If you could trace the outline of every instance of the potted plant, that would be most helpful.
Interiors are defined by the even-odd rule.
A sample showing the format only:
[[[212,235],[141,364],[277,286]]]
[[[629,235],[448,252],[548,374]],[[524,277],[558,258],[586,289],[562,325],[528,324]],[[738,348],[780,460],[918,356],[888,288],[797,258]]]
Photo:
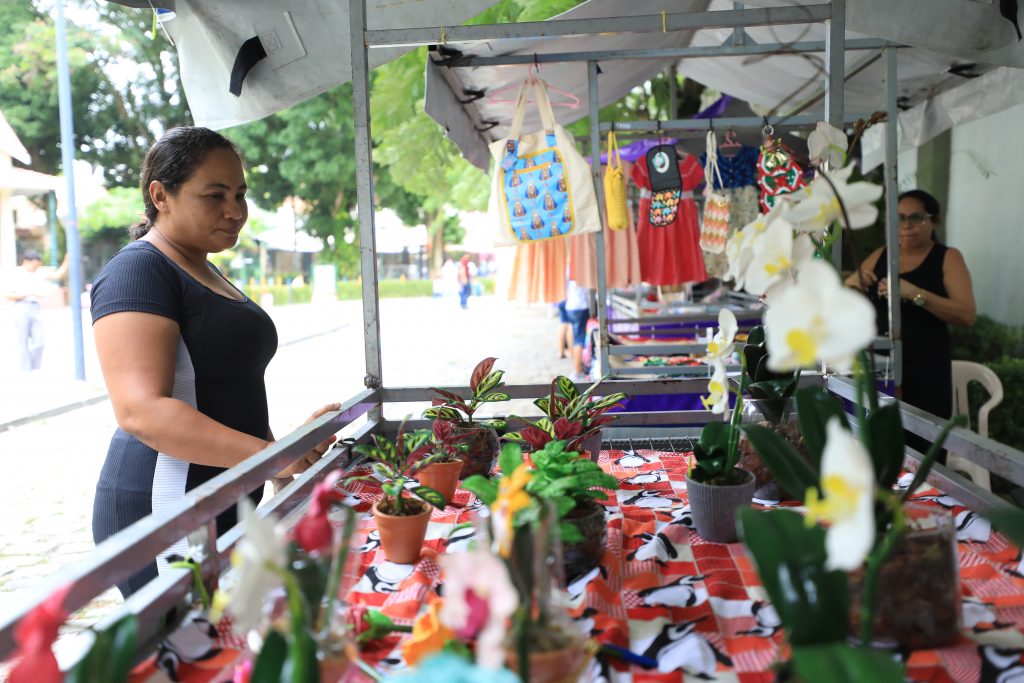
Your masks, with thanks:
[[[543,448],[546,444],[554,440],[568,440],[565,451],[582,453],[597,463],[601,448],[601,428],[615,419],[605,413],[620,406],[626,395],[619,391],[595,400],[591,397],[606,377],[593,384],[581,394],[571,380],[564,376],[558,376],[552,381],[549,395],[534,400],[534,404],[544,412],[545,417],[532,423],[521,418],[516,418],[527,425],[525,430],[505,434],[504,439],[525,443],[533,449]],[[563,425],[556,433],[556,423]]]
[[[419,471],[417,479],[422,485],[435,489],[441,494],[447,504],[452,503],[464,464],[462,456],[466,448],[462,441],[468,437],[467,432],[459,432],[452,423],[436,418],[432,426],[431,454],[435,459]]]
[[[549,441],[538,450],[531,453],[530,464],[525,463],[521,447],[515,443],[506,443],[502,450],[501,461],[502,477],[490,480],[479,476],[467,478],[462,486],[475,494],[487,505],[493,505],[500,495],[502,487],[507,485],[506,478],[514,477],[516,472],[529,473],[529,479],[523,489],[535,502],[516,517],[516,525],[534,522],[543,504],[551,504],[556,513],[559,534],[563,545],[563,560],[566,578],[570,580],[584,574],[598,564],[605,551],[607,536],[607,525],[601,500],[608,497],[603,489],[617,490],[619,485],[616,478],[604,472],[596,463],[576,452],[569,451],[567,440]],[[556,421],[557,428],[562,428],[566,418]]]
[[[445,506],[445,499],[437,490],[422,484],[407,488],[405,484],[423,469],[445,455],[444,452],[429,454],[433,448],[430,432],[423,430],[406,434],[403,424],[394,443],[381,435],[374,435],[373,443],[357,446],[354,451],[374,461],[371,467],[374,475],[350,477],[345,480],[346,484],[355,481],[379,481],[383,495],[374,505],[372,510],[378,529],[384,554],[389,561],[400,564],[414,563],[418,560],[433,506],[443,510]]]
[[[476,474],[488,476],[500,449],[497,435],[493,427],[486,422],[474,421],[474,414],[482,404],[509,400],[509,395],[502,390],[504,371],[492,369],[497,358],[489,357],[477,364],[471,375],[469,399],[450,391],[434,387],[430,389],[438,395],[423,415],[427,419],[441,420],[452,423],[457,434],[464,435],[463,442],[466,447],[462,457],[464,464],[460,475],[462,479]]]
[[[734,315],[726,308],[719,314],[719,329],[709,346],[704,361],[713,367],[713,373],[708,385],[709,397],[702,397],[703,404],[714,414],[721,414],[726,421],[709,423],[703,428],[698,443],[694,445],[694,459],[686,478],[688,496],[697,533],[706,540],[721,543],[731,543],[737,540],[735,520],[737,509],[749,506],[752,501],[755,481],[753,475],[737,466],[739,458],[738,444],[740,436],[739,425],[743,401],[743,394],[748,384],[746,373],[741,373],[739,390],[735,390],[736,406],[729,418],[729,398],[730,390],[724,360],[732,355],[736,327]],[[745,369],[745,359],[741,358]]]

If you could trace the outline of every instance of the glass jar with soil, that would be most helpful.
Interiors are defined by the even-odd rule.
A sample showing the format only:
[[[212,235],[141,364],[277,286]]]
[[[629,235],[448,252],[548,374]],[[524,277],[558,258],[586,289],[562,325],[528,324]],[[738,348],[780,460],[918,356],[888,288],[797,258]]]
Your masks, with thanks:
[[[465,444],[465,449],[461,456],[463,465],[459,478],[461,480],[478,473],[485,477],[489,477],[495,461],[500,452],[500,444],[497,434],[493,428],[484,424],[474,423],[456,426],[456,434],[467,435],[458,443]]]
[[[782,401],[771,399],[745,399],[742,404],[741,425],[760,425],[774,430],[786,439],[801,456],[805,453],[802,435],[797,417],[795,400],[791,398]],[[774,477],[761,456],[747,438],[741,434],[738,446],[740,457],[736,466],[751,473],[754,477],[754,497],[767,500],[788,500],[793,498],[792,492],[788,492],[780,488],[775,481]]]
[[[598,565],[604,554],[607,540],[607,525],[604,506],[592,499],[587,499],[572,509],[563,520],[575,526],[582,536],[582,540],[575,543],[563,543],[563,563],[566,580],[570,582],[588,572]]]
[[[956,639],[961,631],[962,596],[960,585],[956,529],[951,512],[937,506],[912,502],[904,505],[906,527],[902,536],[880,569],[877,581],[875,621],[873,639],[877,643],[909,650],[941,647]],[[850,574],[851,602],[851,633],[856,637],[860,631],[860,608],[863,580],[863,569]]]

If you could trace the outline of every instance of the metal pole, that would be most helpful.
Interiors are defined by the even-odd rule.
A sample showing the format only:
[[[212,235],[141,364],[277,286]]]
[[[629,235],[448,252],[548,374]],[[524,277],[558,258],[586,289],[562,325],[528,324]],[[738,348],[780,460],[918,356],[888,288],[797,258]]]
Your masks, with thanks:
[[[67,185],[67,217],[65,225],[70,266],[69,291],[69,301],[71,310],[76,379],[84,381],[85,375],[81,308],[82,272],[76,206],[73,168],[74,154],[74,140],[70,77],[67,50],[66,24],[64,14],[64,0],[56,0],[56,34],[59,110],[62,162]]]
[[[900,266],[900,251],[898,239],[899,220],[898,213],[898,121],[899,111],[897,105],[897,51],[893,48],[884,48],[883,53],[884,62],[885,102],[887,117],[885,128],[884,180],[886,204],[885,225],[889,291],[888,299],[889,335],[893,347],[891,352],[894,371],[894,383],[897,390],[902,386],[902,339],[899,278]]]
[[[364,343],[366,375],[363,382],[369,389],[382,386],[382,368],[380,338],[377,254],[375,240],[372,165],[372,150],[369,103],[369,70],[365,33],[367,24],[365,0],[350,0],[350,35],[353,102],[355,137],[355,162],[360,243],[361,283],[363,306]]]
[[[844,128],[845,47],[846,0],[831,0],[831,17],[827,24],[825,55],[826,67],[825,102],[825,117],[829,124],[840,129]],[[833,242],[832,261],[838,269],[842,270],[842,234]]]
[[[597,294],[599,327],[598,346],[601,372],[604,376],[611,372],[608,362],[607,313],[608,298],[604,232],[605,226],[605,198],[601,173],[600,152],[601,148],[599,127],[598,66],[597,62],[591,60],[588,64],[588,79],[590,115],[590,142],[592,175],[596,190],[602,229],[596,236],[596,250],[598,290]]]
[[[732,40],[732,46],[743,46],[746,42],[746,33],[744,28],[740,27],[736,27],[733,31]],[[738,11],[743,9],[743,4],[740,2],[733,2],[733,9]]]
[[[48,193],[48,218],[50,237],[50,266],[56,268],[58,265],[57,251],[58,243],[57,236],[56,213],[56,196],[54,192]]]

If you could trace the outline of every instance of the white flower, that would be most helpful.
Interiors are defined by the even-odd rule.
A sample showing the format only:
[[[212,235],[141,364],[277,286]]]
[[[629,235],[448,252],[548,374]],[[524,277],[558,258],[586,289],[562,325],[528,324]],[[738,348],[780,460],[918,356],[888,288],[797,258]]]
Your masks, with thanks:
[[[808,525],[822,519],[829,523],[826,534],[827,570],[852,571],[860,566],[873,546],[875,537],[874,502],[874,474],[871,458],[859,441],[842,426],[838,417],[832,417],[826,427],[826,440],[821,463],[821,486],[824,497],[819,501],[817,489],[808,489],[806,500]]]
[[[843,214],[836,194],[827,180],[819,174],[806,188],[789,196],[794,198],[795,202],[787,214],[787,218],[798,230],[817,233],[822,232],[834,223],[843,219]],[[855,165],[851,164],[846,167],[828,176],[845,205],[852,230],[873,225],[877,218],[878,210],[873,204],[881,197],[883,189],[881,186],[866,182],[847,183]]]
[[[733,280],[737,289],[742,289],[745,282],[746,273],[757,249],[759,241],[768,227],[775,219],[784,215],[788,209],[788,203],[783,196],[767,214],[759,214],[756,218],[734,234],[727,242],[725,251],[728,263],[728,270],[725,276],[725,280]]]
[[[817,166],[826,163],[830,169],[841,168],[846,161],[848,145],[848,139],[844,132],[823,121],[817,123],[816,128],[808,137],[808,143],[809,155],[811,164]]]
[[[486,668],[501,668],[505,657],[504,643],[506,632],[506,623],[519,605],[519,596],[511,582],[506,565],[499,557],[483,549],[477,549],[469,552],[442,555],[439,561],[444,572],[445,597],[439,615],[441,623],[461,636],[475,638],[477,663]]]
[[[287,532],[276,524],[276,520],[270,515],[262,519],[257,515],[253,503],[246,497],[239,502],[239,514],[244,531],[231,556],[231,562],[235,572],[235,582],[226,597],[220,592],[215,600],[216,605],[223,607],[231,618],[237,631],[243,633],[257,626],[263,613],[263,608],[268,594],[282,586],[282,580],[279,571],[283,570],[286,560]]]
[[[768,227],[752,249],[754,253],[745,275],[744,290],[758,296],[765,293],[775,284],[791,279],[795,269],[813,257],[815,247],[807,234],[794,235],[793,227],[786,219],[776,218]]]
[[[820,260],[811,260],[798,270],[796,284],[775,296],[765,315],[766,340],[769,353],[768,368],[779,373],[802,367],[808,367],[820,360],[833,365],[840,371],[848,369],[857,353],[868,345],[876,336],[875,309],[863,295],[844,287],[832,266]]]
[[[737,319],[730,309],[723,308],[718,315],[719,329],[707,347],[705,361],[712,359],[725,360],[732,355],[734,348],[734,341],[738,328]]]
[[[726,412],[729,404],[729,395],[727,385],[726,368],[723,362],[719,359],[713,359],[710,363],[713,369],[713,374],[708,384],[709,396],[700,398],[706,409],[710,409],[713,414],[722,414]]]

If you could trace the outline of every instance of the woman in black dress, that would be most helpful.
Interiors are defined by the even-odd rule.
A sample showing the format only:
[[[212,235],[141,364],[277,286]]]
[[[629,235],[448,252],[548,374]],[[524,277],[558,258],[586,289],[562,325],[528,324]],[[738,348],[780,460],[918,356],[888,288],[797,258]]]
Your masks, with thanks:
[[[970,326],[975,323],[976,313],[970,274],[960,251],[935,241],[934,231],[940,217],[940,205],[936,199],[923,190],[911,190],[899,195],[899,253],[903,364],[901,400],[939,417],[948,418],[952,412],[951,346],[949,325]],[[886,334],[888,329],[888,306],[885,298],[888,293],[886,247],[873,251],[863,263],[859,272],[853,273],[846,281],[846,285],[865,291],[876,305],[879,334]]]
[[[233,247],[247,219],[246,184],[240,156],[230,141],[214,131],[199,127],[170,129],[147,153],[141,172],[146,221],[132,230],[132,242],[112,257],[99,274],[90,295],[96,349],[118,424],[99,478],[94,501],[93,532],[97,543],[150,514],[176,505],[185,493],[268,446],[272,440],[263,374],[278,346],[277,332],[270,316],[222,276],[208,261],[208,255]],[[166,566],[166,554],[184,554],[188,547],[184,538],[119,587],[125,597],[138,590]],[[285,478],[303,471],[330,447],[331,437],[275,476]],[[218,535],[232,527],[236,521],[233,507],[217,517]],[[310,420],[340,405],[332,404],[319,409]],[[258,503],[261,487],[250,495]]]

